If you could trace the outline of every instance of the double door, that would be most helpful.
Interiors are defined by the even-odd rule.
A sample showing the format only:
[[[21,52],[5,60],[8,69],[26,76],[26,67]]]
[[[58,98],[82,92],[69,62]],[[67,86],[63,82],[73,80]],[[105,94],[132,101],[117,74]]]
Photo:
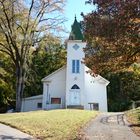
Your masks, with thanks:
[[[70,105],[80,105],[80,92],[77,90],[72,90],[70,93]]]

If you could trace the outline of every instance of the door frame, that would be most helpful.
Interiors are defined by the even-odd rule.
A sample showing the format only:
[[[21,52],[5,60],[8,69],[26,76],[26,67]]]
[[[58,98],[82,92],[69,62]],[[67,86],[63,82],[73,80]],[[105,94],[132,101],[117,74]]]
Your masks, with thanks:
[[[80,89],[71,89],[70,91],[69,102],[70,100],[70,105],[80,105]],[[74,102],[74,98],[78,99],[76,100],[78,101],[75,100]],[[73,100],[73,101],[72,102],[72,100]]]

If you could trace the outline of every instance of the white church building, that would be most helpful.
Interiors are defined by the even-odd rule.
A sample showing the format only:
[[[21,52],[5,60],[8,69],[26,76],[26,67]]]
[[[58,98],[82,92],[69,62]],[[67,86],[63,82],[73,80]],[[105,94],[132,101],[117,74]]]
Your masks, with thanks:
[[[102,111],[106,111],[108,110],[107,105],[107,86],[110,82],[101,76],[99,74],[95,77],[91,75],[91,74],[87,72],[89,69],[83,62],[82,64],[83,59],[85,56],[85,54],[83,50],[86,46],[86,42],[83,42],[83,36],[79,24],[75,17],[75,20],[72,26],[72,30],[70,34],[69,40],[67,42],[67,64],[61,68],[57,70],[51,74],[42,79],[43,85],[43,95],[34,96],[22,99],[22,107],[21,111],[30,111],[44,109],[44,110],[59,109],[71,108],[75,109],[96,110]]]

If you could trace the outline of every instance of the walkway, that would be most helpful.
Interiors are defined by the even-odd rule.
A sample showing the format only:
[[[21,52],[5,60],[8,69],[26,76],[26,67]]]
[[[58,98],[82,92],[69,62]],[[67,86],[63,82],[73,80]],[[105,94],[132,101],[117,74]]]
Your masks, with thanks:
[[[33,138],[27,134],[24,133],[18,130],[2,124],[0,124],[0,140],[33,140]]]
[[[82,133],[83,133],[81,137],[82,140],[140,140],[140,137],[136,136],[128,126],[130,125],[126,122],[126,120],[123,113],[105,113],[100,115],[94,120],[90,123],[89,123],[87,127],[85,128],[84,129]]]

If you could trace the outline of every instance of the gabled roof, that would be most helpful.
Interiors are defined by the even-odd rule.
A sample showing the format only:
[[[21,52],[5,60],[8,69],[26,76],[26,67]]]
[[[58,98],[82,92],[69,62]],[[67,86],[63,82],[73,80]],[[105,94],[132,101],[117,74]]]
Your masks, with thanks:
[[[74,23],[73,23],[71,31],[69,38],[69,40],[83,40],[84,39],[83,35],[81,31],[80,23],[78,23],[76,17],[75,18]]]
[[[94,81],[98,81],[99,83],[103,83],[107,86],[110,82],[106,79],[99,75],[94,76],[91,74],[90,74],[94,79]],[[86,69],[85,70],[88,75],[89,70],[90,71],[92,70],[86,66],[85,67]]]
[[[100,83],[105,83],[105,85],[108,85],[110,82],[106,79],[99,75],[96,77],[95,76],[95,81],[98,81]]]
[[[44,82],[47,81],[48,77],[49,78],[60,71],[66,68],[66,65],[64,65],[64,66],[55,71],[47,76],[40,81]]]
[[[36,95],[35,96],[27,97],[22,99],[22,100],[26,99],[24,100],[31,100],[38,99],[42,99],[43,97],[43,95]]]

